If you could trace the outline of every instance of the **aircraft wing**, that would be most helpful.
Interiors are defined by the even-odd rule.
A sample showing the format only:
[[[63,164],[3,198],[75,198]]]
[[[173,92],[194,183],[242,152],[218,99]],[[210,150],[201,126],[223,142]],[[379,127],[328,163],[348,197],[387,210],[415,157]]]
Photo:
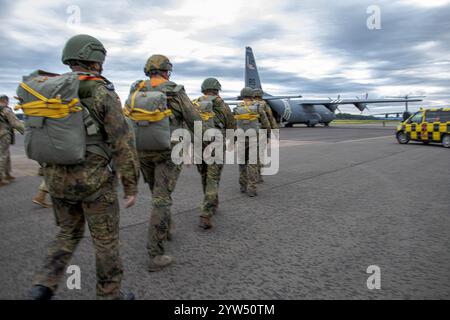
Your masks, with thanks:
[[[423,100],[414,98],[412,99],[334,99],[336,100],[331,99],[325,100],[327,99],[305,100],[294,101],[299,105],[323,105],[329,109],[334,112],[338,107],[340,105],[347,105],[351,104],[358,108],[362,112],[367,108],[367,104],[390,103],[415,102],[419,102]]]
[[[287,99],[295,99],[302,98],[302,96],[300,95],[287,95],[279,96],[265,95],[264,97],[263,95],[263,100],[268,100]],[[241,101],[242,99],[242,98],[238,96],[236,97],[222,97],[223,100],[228,101]]]

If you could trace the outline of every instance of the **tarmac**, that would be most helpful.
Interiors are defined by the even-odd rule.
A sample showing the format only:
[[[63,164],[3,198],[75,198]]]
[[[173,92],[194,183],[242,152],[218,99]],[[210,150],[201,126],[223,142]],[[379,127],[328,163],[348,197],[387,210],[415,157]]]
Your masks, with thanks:
[[[174,193],[173,212],[176,228],[173,240],[167,243],[167,253],[175,256],[176,262],[165,270],[155,273],[147,272],[146,236],[149,219],[151,194],[142,180],[136,207],[121,210],[121,251],[125,270],[123,287],[134,292],[138,299],[450,299],[450,181],[449,150],[437,145],[424,145],[420,143],[397,144],[393,127],[339,125],[328,128],[314,128],[298,127],[281,129],[280,169],[277,175],[266,176],[255,199],[239,193],[237,165],[227,165],[223,173],[220,194],[220,210],[214,218],[215,228],[209,232],[198,228],[199,205],[202,199],[200,177],[194,166],[184,168]],[[12,149],[14,174],[19,177],[12,184],[0,188],[0,284],[0,299],[27,299],[34,273],[40,268],[48,245],[57,232],[52,210],[37,207],[31,201],[42,179],[36,176],[37,164],[25,158],[22,137],[17,137],[17,144]],[[81,289],[68,289],[64,278],[54,299],[95,299],[95,258],[90,236],[87,232],[71,262],[81,268]],[[380,270],[381,289],[368,289],[368,266],[377,266]]]

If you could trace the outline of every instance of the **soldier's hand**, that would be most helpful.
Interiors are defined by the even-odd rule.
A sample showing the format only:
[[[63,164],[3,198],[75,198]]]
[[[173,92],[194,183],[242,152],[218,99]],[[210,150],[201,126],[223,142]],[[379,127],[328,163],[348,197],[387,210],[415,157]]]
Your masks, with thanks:
[[[125,208],[129,208],[135,205],[137,197],[136,195],[132,195],[130,196],[125,196],[126,201],[125,202]]]

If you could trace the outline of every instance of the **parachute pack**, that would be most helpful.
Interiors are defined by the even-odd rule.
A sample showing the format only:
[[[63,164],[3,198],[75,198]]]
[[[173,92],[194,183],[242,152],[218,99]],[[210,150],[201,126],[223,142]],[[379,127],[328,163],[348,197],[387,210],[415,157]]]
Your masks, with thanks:
[[[134,129],[136,146],[137,150],[142,151],[165,151],[171,149],[171,139],[170,118],[172,112],[167,103],[168,98],[165,92],[159,90],[160,88],[151,86],[149,81],[140,81],[132,90],[125,104],[125,115],[132,121],[132,125]]]
[[[89,75],[73,72],[59,75],[38,70],[28,76],[23,76],[23,81],[17,89],[17,95],[20,102],[16,109],[22,109],[25,115],[25,137],[24,141],[26,153],[29,158],[43,164],[71,165],[84,163],[87,150],[109,158],[110,155],[100,131],[100,124],[96,121],[87,107],[82,105],[78,94],[80,86],[80,80],[98,79]]]
[[[237,128],[245,130],[251,129],[258,130],[260,127],[260,116],[259,112],[260,104],[255,102],[248,104],[250,103],[241,102],[243,103],[238,104],[234,111],[234,117],[236,121]]]
[[[194,100],[193,101],[194,106],[196,107],[201,117],[203,122],[207,127],[212,128],[214,127],[214,116],[215,114],[213,110],[214,105],[214,101],[217,97],[213,96],[206,95],[204,96]]]

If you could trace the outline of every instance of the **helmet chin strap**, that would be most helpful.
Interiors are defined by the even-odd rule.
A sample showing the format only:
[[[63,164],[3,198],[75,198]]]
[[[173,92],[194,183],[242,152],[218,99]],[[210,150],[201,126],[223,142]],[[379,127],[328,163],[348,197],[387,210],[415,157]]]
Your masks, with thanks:
[[[101,74],[103,70],[102,64],[99,63],[100,67],[100,70],[97,69],[92,66],[87,64],[82,61],[77,61],[76,64],[77,65],[96,74],[102,75]]]

